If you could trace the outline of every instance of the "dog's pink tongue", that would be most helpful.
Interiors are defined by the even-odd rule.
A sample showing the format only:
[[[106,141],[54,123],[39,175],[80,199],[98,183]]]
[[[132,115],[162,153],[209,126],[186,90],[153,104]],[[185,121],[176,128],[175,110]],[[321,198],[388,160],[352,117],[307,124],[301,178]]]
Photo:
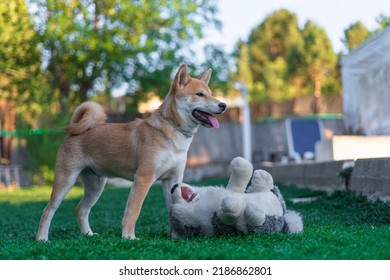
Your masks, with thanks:
[[[220,127],[219,123],[217,119],[211,115],[209,115],[207,116],[210,122],[214,128],[218,129]]]

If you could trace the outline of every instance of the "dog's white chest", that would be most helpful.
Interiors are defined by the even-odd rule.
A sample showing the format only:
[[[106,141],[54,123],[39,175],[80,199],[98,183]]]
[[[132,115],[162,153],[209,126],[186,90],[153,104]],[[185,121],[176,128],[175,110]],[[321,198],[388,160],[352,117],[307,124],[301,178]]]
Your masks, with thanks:
[[[180,168],[185,165],[187,157],[187,149],[178,151],[179,150],[173,149],[168,149],[164,151],[160,151],[156,156],[155,160],[156,174],[156,178],[159,179],[164,179],[167,177],[169,177],[170,173],[178,168]]]

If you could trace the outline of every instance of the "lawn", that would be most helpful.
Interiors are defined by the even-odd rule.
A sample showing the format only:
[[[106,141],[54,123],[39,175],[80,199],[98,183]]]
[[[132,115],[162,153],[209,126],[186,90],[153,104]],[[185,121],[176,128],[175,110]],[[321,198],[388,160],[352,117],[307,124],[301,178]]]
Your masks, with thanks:
[[[164,203],[161,186],[153,186],[145,201],[137,227],[137,235],[141,240],[132,241],[121,239],[121,220],[129,191],[128,189],[108,187],[92,211],[90,219],[91,226],[98,235],[92,237],[80,236],[74,210],[83,192],[82,188],[76,187],[69,193],[54,217],[50,233],[51,243],[36,242],[34,238],[42,210],[50,197],[50,188],[42,187],[27,188],[10,191],[0,191],[0,259],[72,259],[136,259],[140,260],[161,259],[293,259],[301,260],[320,259],[390,259],[390,203],[376,202],[368,202],[364,197],[348,192],[337,192],[330,196],[321,192],[282,186],[281,190],[289,207],[301,213],[304,219],[305,228],[302,234],[253,234],[245,236],[198,237],[187,239],[171,239],[168,235],[167,213]],[[289,198],[320,196],[317,201],[292,204]],[[226,180],[206,182],[224,184]]]

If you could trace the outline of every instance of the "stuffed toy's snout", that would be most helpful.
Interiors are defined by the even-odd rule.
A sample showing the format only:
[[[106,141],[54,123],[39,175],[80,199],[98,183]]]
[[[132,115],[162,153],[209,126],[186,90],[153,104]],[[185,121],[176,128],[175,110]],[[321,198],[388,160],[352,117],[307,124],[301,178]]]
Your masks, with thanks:
[[[193,188],[186,184],[182,184],[184,183],[180,184],[176,184],[172,187],[171,192],[172,198],[174,202],[176,202],[181,199],[187,202],[190,202],[195,201],[199,199],[199,195],[198,194]]]

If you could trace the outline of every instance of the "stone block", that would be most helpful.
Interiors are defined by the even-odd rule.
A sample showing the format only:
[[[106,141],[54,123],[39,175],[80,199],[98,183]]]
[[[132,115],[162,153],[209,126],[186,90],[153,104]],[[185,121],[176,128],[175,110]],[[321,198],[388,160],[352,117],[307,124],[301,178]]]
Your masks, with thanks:
[[[388,201],[390,200],[390,158],[374,158],[370,159],[358,159],[355,163],[354,169],[352,175],[350,185],[351,190],[362,194],[373,200],[379,199],[383,200]]]

